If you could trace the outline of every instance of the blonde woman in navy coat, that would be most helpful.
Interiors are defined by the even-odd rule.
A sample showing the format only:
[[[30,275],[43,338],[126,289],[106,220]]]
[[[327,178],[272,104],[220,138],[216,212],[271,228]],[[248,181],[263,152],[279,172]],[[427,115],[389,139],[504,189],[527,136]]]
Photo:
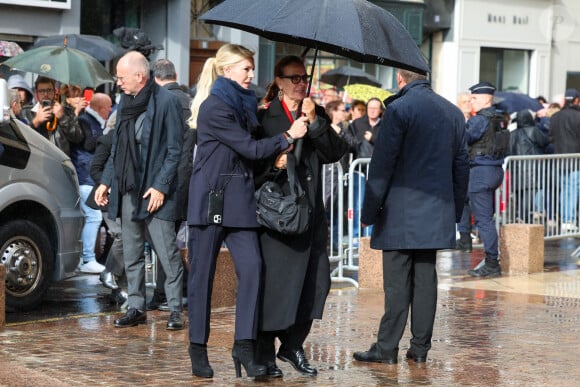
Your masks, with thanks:
[[[190,352],[193,375],[210,378],[214,374],[207,357],[207,343],[209,335],[212,287],[218,253],[224,240],[232,255],[238,279],[234,346],[232,352],[237,377],[241,376],[241,364],[249,376],[264,376],[267,368],[254,362],[254,348],[257,331],[257,315],[261,270],[260,250],[257,234],[256,205],[254,195],[253,162],[257,160],[290,151],[292,147],[287,138],[302,138],[307,131],[305,119],[298,120],[286,133],[256,141],[253,136],[257,126],[257,100],[253,91],[248,89],[254,76],[253,52],[242,46],[229,44],[221,47],[214,58],[210,58],[205,64],[197,86],[197,93],[192,103],[192,115],[189,126],[197,129],[197,151],[190,183],[188,212],[189,238],[188,246],[190,263],[188,289]],[[208,215],[211,191],[217,205]],[[219,196],[223,197],[223,208],[219,208]]]

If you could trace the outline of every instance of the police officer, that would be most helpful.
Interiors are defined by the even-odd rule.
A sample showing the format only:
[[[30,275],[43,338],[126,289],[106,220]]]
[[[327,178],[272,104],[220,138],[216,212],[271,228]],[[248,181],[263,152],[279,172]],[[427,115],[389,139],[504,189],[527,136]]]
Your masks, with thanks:
[[[476,114],[469,119],[466,124],[466,134],[469,147],[470,165],[470,172],[468,192],[470,206],[480,238],[483,242],[485,253],[485,263],[472,270],[467,271],[469,275],[476,277],[493,277],[502,275],[498,259],[498,235],[494,220],[494,192],[502,182],[503,176],[502,166],[509,139],[502,150],[496,135],[496,129],[498,113],[492,105],[495,88],[491,83],[484,81],[470,87],[472,108]],[[469,219],[463,219],[458,227],[460,234],[469,233]]]

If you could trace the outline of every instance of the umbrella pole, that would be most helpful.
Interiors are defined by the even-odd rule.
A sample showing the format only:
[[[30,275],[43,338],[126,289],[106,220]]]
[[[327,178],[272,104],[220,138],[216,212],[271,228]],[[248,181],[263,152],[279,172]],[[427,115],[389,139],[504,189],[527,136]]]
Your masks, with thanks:
[[[303,143],[303,139],[298,139],[295,145],[294,153],[297,163],[301,162],[300,161]],[[306,96],[309,97],[314,73],[315,65],[317,58],[318,49],[316,49],[315,52],[313,61],[311,69],[311,74],[307,90]],[[300,102],[298,109],[299,114],[297,115],[299,116],[301,112],[301,104]]]
[[[317,59],[318,49],[315,49],[314,57],[312,65],[311,70],[310,78],[307,90],[307,96],[310,96],[311,87],[313,79],[316,61]]]

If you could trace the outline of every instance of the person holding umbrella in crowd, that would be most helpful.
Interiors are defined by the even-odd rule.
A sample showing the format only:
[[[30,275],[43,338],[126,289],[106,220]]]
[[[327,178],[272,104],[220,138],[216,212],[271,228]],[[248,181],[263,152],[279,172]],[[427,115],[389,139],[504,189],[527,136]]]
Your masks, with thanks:
[[[263,287],[260,306],[260,330],[258,336],[257,359],[267,366],[267,374],[272,377],[282,376],[282,371],[276,366],[275,338],[279,338],[281,345],[277,354],[278,359],[289,363],[301,374],[314,376],[318,371],[310,365],[304,351],[304,343],[310,331],[314,319],[321,319],[330,286],[330,271],[327,250],[328,225],[323,203],[321,173],[323,164],[336,162],[346,153],[348,146],[336,133],[322,107],[316,105],[307,95],[309,77],[302,60],[295,56],[289,56],[281,59],[274,67],[274,80],[269,87],[265,100],[268,107],[258,112],[261,126],[256,134],[258,138],[274,138],[305,118],[308,122],[308,132],[303,141],[301,154],[296,163],[296,174],[312,209],[309,229],[301,235],[285,235],[263,227],[259,235],[263,261]],[[267,180],[274,180],[287,186],[286,155],[273,157],[258,165],[255,172],[257,187]]]
[[[29,122],[31,127],[61,149],[66,154],[70,157],[71,147],[71,143],[75,144],[83,141],[83,134],[73,110],[69,109],[65,109],[64,105],[60,103],[57,97],[58,93],[56,87],[56,82],[52,79],[40,75],[35,82],[35,98],[38,102],[33,106],[23,108],[21,113],[25,119]]]

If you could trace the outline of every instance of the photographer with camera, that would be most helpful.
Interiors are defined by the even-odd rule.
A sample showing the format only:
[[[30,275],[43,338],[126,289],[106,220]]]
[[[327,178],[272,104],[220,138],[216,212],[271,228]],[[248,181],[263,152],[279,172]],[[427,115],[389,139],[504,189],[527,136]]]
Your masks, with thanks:
[[[73,111],[64,107],[58,100],[58,94],[55,85],[55,81],[47,77],[39,76],[36,80],[34,94],[37,103],[31,107],[27,107],[23,108],[22,113],[23,117],[29,122],[31,127],[48,139],[70,157],[71,143],[75,144],[83,141],[83,134]]]

